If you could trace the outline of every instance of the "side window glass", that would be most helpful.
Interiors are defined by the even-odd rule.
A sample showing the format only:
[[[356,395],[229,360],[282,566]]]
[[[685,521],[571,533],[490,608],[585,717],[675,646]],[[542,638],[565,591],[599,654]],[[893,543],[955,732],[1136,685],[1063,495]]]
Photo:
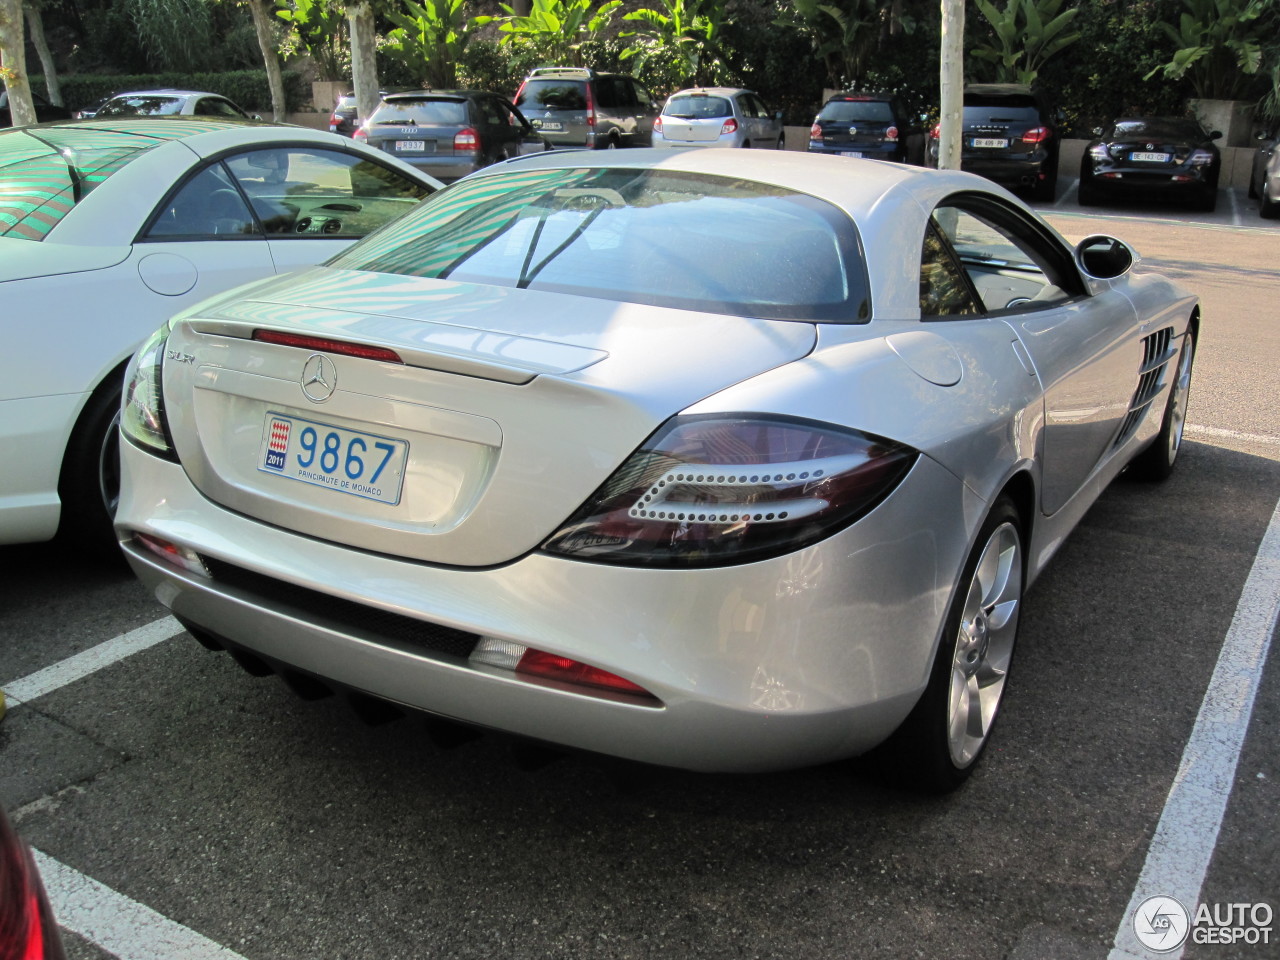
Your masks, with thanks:
[[[978,314],[979,310],[974,300],[968,283],[935,222],[931,221],[926,231],[922,251],[920,281],[920,308],[922,317],[965,316]]]
[[[653,105],[653,98],[647,89],[638,83],[634,83],[633,88],[636,98],[637,103],[644,109],[650,109]]]
[[[600,79],[597,83],[597,89],[599,94],[600,106],[604,108],[616,108],[621,105],[621,97],[619,93],[619,85],[618,78],[609,77]]]
[[[259,235],[257,225],[241,194],[233,185],[219,164],[205,169],[188,181],[171,199],[146,233],[147,239],[177,239],[200,240]]]
[[[982,217],[959,207],[941,206],[935,211],[934,222],[953,248],[980,298],[985,312],[1060,302],[1070,297],[1044,272],[1043,258],[1037,257],[1029,244],[993,219]]]
[[[345,153],[320,149],[295,147],[257,150],[227,158],[226,165],[250,201],[267,234],[274,236],[337,238],[361,237],[409,209],[431,190],[380,164]]]

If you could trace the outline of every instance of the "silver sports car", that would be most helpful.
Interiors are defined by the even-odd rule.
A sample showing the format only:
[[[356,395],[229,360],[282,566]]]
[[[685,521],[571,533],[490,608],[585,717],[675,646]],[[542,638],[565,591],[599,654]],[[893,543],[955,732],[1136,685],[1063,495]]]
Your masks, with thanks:
[[[307,696],[337,690],[562,745],[699,770],[767,770],[849,757],[884,742],[925,787],[943,790],[964,780],[987,743],[1008,677],[1024,592],[1105,486],[1125,468],[1155,479],[1168,475],[1179,452],[1200,311],[1195,298],[1164,278],[1135,271],[1133,251],[1112,237],[1092,236],[1074,248],[1003,189],[975,176],[805,154],[643,150],[531,156],[489,168],[452,186],[318,268],[240,288],[182,313],[143,345],[127,377],[118,536],[136,572],[197,638],[259,672],[276,671]]]

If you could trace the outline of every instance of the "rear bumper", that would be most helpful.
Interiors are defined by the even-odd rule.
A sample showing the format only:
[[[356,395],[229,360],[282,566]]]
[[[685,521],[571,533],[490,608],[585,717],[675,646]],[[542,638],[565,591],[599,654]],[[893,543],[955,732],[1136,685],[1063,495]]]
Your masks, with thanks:
[[[494,569],[440,568],[362,552],[289,533],[218,508],[195,491],[181,468],[123,444],[124,485],[116,528],[130,565],[155,596],[183,620],[264,658],[410,708],[567,746],[654,763],[707,771],[756,771],[801,766],[861,753],[885,738],[905,718],[925,684],[949,596],[971,532],[963,529],[967,493],[952,474],[923,457],[891,497],[855,525],[802,551],[759,563],[701,570],[648,570],[578,562],[535,553]],[[134,531],[148,532],[266,578],[454,630],[507,640],[604,668],[643,686],[659,699],[657,704],[546,681],[519,680],[516,674],[333,620],[284,598],[293,590],[253,592],[177,568],[136,544]]]
[[[431,158],[410,158],[401,157],[399,158],[413,167],[441,180],[453,180],[462,178],[486,166],[477,158],[471,158],[461,159],[453,157]]]
[[[861,154],[861,158],[894,161],[902,160],[905,148],[902,144],[826,144],[810,140],[807,147],[808,152],[837,156],[842,156],[853,153]]]

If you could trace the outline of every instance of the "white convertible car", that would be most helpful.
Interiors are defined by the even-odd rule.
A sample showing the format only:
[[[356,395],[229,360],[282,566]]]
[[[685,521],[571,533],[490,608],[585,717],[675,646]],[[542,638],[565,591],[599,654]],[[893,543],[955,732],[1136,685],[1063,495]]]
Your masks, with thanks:
[[[239,289],[185,312],[151,336],[131,366],[122,421],[122,490],[116,532],[135,571],[196,637],[258,672],[278,672],[308,697],[335,690],[579,748],[701,770],[762,770],[848,757],[894,736],[899,756],[933,790],[959,784],[987,744],[1009,673],[1024,592],[1104,487],[1126,467],[1155,479],[1167,475],[1179,450],[1200,315],[1196,298],[1160,276],[1132,271],[1133,252],[1112,237],[1091,236],[1074,249],[1003,189],[973,175],[786,152],[631,150],[524,157],[474,173],[319,268]]]
[[[110,518],[118,488],[115,430],[124,365],[143,338],[167,317],[191,303],[244,282],[320,262],[403,212],[440,184],[400,162],[341,137],[306,129],[209,118],[116,118],[46,124],[0,131],[0,544],[47,540],[63,525],[89,531],[109,541]]]

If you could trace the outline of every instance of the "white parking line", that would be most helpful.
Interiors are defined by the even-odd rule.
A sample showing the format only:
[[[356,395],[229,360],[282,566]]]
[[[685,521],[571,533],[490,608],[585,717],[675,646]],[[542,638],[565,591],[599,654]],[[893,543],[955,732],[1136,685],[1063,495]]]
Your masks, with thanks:
[[[82,874],[37,850],[32,852],[59,925],[83,937],[121,960],[246,960],[242,956],[171,920],[149,908]]]
[[[1119,927],[1108,960],[1131,960],[1153,956],[1137,941],[1132,922],[1136,909],[1150,896],[1174,897],[1193,916],[1229,799],[1258,688],[1280,612],[1280,506],[1278,502],[1247,579],[1162,814],[1149,848],[1147,858]],[[1174,960],[1182,956],[1183,947],[1159,955]]]
[[[71,683],[174,636],[185,629],[172,617],[165,617],[100,644],[25,677],[0,685],[9,707],[15,707]]]
[[[1262,445],[1280,445],[1280,436],[1247,433],[1228,429],[1197,425],[1187,424],[1184,431],[1187,436],[1198,436],[1242,441]]]

